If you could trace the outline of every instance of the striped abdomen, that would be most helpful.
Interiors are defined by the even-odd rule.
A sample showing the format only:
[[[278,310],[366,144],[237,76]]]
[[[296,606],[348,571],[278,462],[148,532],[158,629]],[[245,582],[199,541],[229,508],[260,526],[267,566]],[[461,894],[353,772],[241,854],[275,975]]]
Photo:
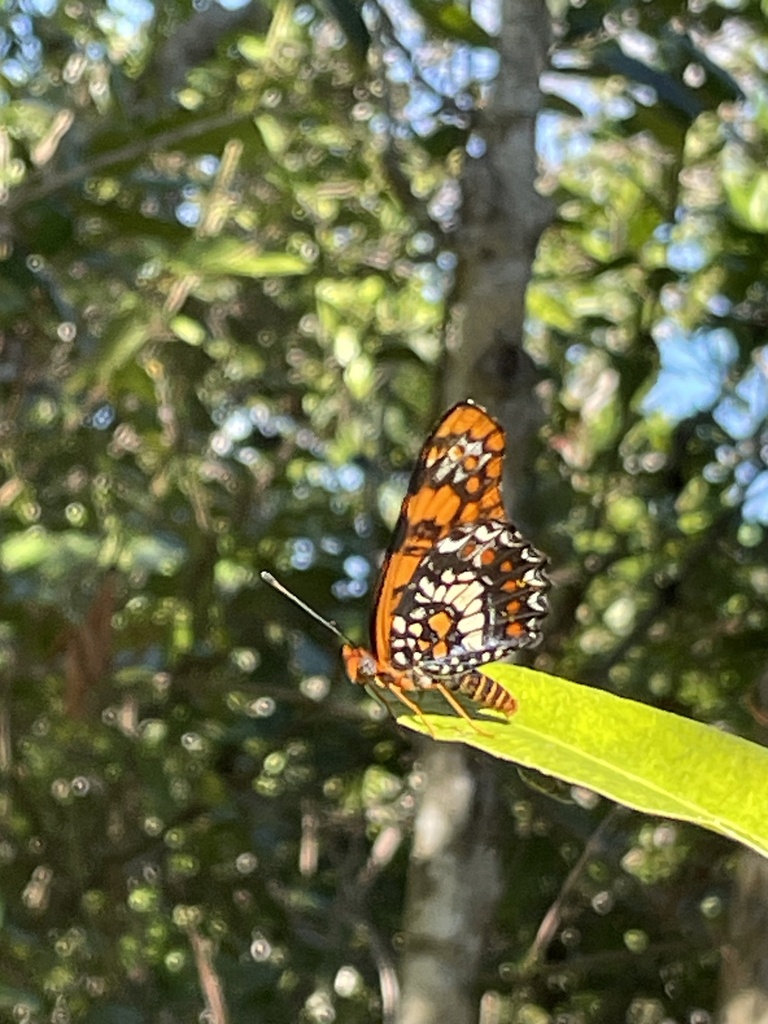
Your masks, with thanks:
[[[469,672],[457,680],[455,685],[448,687],[465,695],[477,703],[489,708],[498,710],[508,715],[513,714],[517,708],[517,702],[500,684],[477,672]]]

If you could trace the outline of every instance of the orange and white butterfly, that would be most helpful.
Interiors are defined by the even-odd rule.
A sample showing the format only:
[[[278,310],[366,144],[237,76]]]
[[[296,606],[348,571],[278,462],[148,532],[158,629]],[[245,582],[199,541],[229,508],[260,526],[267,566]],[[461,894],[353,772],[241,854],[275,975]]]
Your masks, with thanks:
[[[502,427],[479,406],[468,400],[450,408],[426,441],[416,464],[379,577],[372,611],[370,648],[352,645],[337,628],[294,597],[267,572],[260,575],[340,636],[347,675],[354,683],[389,691],[421,718],[422,711],[410,695],[426,690],[437,690],[462,717],[472,721],[454,695],[458,692],[485,706],[513,714],[517,704],[502,686],[481,674],[477,668],[541,641],[540,621],[548,613],[546,560],[507,519],[502,500],[501,481],[505,439]]]

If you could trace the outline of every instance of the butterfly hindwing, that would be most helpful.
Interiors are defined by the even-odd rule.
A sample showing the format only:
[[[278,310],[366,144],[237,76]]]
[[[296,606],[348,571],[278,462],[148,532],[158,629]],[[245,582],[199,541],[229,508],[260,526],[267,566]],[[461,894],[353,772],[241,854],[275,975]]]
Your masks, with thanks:
[[[424,559],[401,593],[390,624],[390,660],[394,668],[405,671],[418,667],[421,673],[442,677],[459,675],[479,665],[493,661],[522,648],[533,646],[541,640],[540,621],[547,612],[546,591],[549,583],[543,571],[545,560],[510,524],[499,520],[489,520],[474,524],[461,524],[440,540]]]

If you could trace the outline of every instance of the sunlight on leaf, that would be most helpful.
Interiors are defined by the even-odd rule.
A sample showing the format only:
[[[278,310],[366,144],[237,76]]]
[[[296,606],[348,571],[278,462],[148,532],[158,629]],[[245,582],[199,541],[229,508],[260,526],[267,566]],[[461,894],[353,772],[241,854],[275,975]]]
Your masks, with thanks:
[[[437,739],[448,742],[462,742],[500,758],[509,760],[589,789],[642,812],[696,823],[768,854],[768,792],[763,782],[768,775],[768,750],[720,730],[616,695],[521,667],[498,664],[486,673],[506,686],[520,702],[518,712],[509,721],[492,712],[481,712],[475,729],[461,719],[431,714],[425,716]],[[427,725],[404,715],[397,722],[427,735]]]

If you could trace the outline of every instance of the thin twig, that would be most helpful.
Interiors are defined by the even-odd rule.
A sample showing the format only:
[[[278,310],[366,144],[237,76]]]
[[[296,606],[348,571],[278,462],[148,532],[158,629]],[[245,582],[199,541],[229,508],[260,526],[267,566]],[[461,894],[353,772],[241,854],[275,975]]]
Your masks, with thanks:
[[[213,945],[211,941],[203,937],[193,926],[188,932],[200,983],[201,991],[204,997],[209,1015],[210,1024],[227,1024],[229,1020],[224,992],[219,975],[216,970],[213,960]]]
[[[120,164],[130,163],[155,151],[164,149],[219,128],[249,123],[247,117],[227,113],[187,124],[182,127],[161,132],[153,137],[144,137],[118,148],[93,157],[58,174],[42,173],[31,177],[28,183],[21,186],[11,193],[5,207],[10,213],[22,206],[45,198],[84,179],[97,172],[106,170]]]
[[[645,949],[636,952],[625,948],[621,948],[573,956],[555,963],[535,963],[522,965],[510,973],[508,980],[513,983],[518,982],[529,983],[538,978],[552,978],[563,974],[575,972],[585,975],[595,971],[606,971],[617,977],[619,972],[632,968],[658,971],[650,966],[660,959],[668,959],[672,961],[695,952],[704,953],[713,949],[712,944],[696,940],[692,942],[687,939],[649,944]]]
[[[368,944],[375,963],[379,979],[379,987],[381,998],[381,1018],[382,1024],[395,1024],[399,1007],[400,995],[399,984],[394,963],[387,947],[369,921],[362,921],[358,917],[358,922],[364,924],[367,934]]]
[[[624,807],[614,806],[606,815],[587,841],[581,854],[566,878],[557,897],[544,916],[529,950],[522,962],[521,971],[526,973],[542,962],[546,951],[560,926],[564,908],[590,859],[601,848],[606,833],[613,825],[617,817],[624,812]]]

